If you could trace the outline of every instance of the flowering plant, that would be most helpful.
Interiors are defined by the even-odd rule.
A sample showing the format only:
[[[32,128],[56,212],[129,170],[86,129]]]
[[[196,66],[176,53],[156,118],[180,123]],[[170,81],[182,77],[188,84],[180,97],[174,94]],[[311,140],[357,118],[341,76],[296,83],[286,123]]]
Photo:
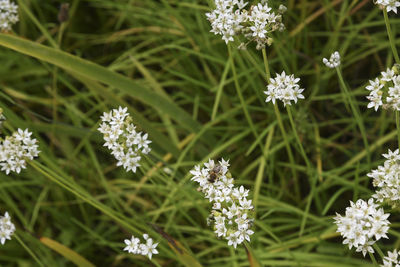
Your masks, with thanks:
[[[248,4],[248,2],[241,0],[215,0],[215,9],[211,12],[206,14],[207,18],[210,22],[212,27],[211,32],[217,35],[221,35],[223,40],[227,43],[233,41],[235,36],[239,37],[241,35],[250,42],[254,40],[257,44],[257,49],[261,49],[272,43],[271,33],[277,30],[282,31],[286,28],[282,22],[282,15],[286,10],[286,6],[280,5],[277,13],[273,12],[271,8],[266,0],[262,1],[256,5],[251,6],[249,10],[244,9]],[[247,43],[242,43],[240,47],[244,48]]]
[[[253,210],[252,201],[247,199],[249,191],[242,186],[238,187],[234,187],[234,181],[228,169],[230,162],[223,159],[217,163],[210,159],[202,168],[198,164],[190,173],[193,175],[192,180],[200,184],[199,190],[205,194],[205,198],[209,200],[213,204],[211,213],[207,220],[207,225],[213,225],[215,234],[228,240],[228,245],[232,245],[235,248],[245,240],[250,241],[250,236],[255,233],[250,229],[253,223],[251,212]]]
[[[112,151],[111,153],[118,161],[116,166],[123,166],[126,171],[136,172],[136,168],[140,166],[139,162],[143,154],[147,154],[152,150],[148,145],[152,142],[147,139],[149,134],[136,131],[136,126],[132,123],[132,119],[127,112],[127,108],[118,107],[118,109],[114,109],[109,112],[105,112],[101,118],[102,122],[98,129],[104,136],[105,144],[103,145],[107,147]]]

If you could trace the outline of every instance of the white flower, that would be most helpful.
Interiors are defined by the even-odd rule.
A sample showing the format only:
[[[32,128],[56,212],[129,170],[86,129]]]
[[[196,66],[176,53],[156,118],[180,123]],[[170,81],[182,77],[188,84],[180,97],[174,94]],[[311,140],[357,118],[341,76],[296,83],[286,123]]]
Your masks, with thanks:
[[[23,130],[19,129],[10,136],[6,136],[4,140],[0,140],[0,163],[1,171],[4,171],[7,175],[12,172],[20,173],[21,170],[26,168],[26,162],[32,160],[38,156],[39,152],[37,143],[36,139],[31,138],[32,133],[28,131],[28,129]]]
[[[129,239],[125,239],[124,241],[127,246],[124,249],[124,251],[128,251],[129,253],[138,254],[138,253],[140,250],[139,246],[140,242],[139,238],[135,238],[133,235],[129,241]]]
[[[388,12],[393,11],[395,13],[397,13],[397,7],[400,7],[400,1],[396,0],[377,0],[375,3],[382,6],[382,7],[386,8],[387,13]]]
[[[393,78],[395,74],[394,70],[392,70],[388,68],[387,67],[387,71],[385,72],[381,72],[382,76],[382,80],[385,81],[391,81]]]
[[[112,151],[111,153],[118,161],[116,166],[122,166],[127,171],[136,172],[136,168],[140,166],[139,162],[142,154],[148,154],[152,149],[148,146],[151,142],[148,138],[148,133],[136,132],[136,126],[131,123],[132,119],[127,112],[127,108],[118,107],[118,109],[114,109],[107,113],[106,111],[101,118],[102,122],[98,129],[104,136],[105,143],[104,145]]]
[[[287,76],[284,70],[281,74],[277,74],[276,78],[271,78],[269,83],[267,87],[267,91],[263,91],[267,95],[266,102],[272,101],[273,104],[275,104],[275,100],[277,99],[281,100],[286,107],[286,104],[291,105],[291,101],[297,102],[298,99],[304,99],[304,97],[301,93],[305,90],[299,87],[298,83],[301,78],[295,78],[293,74]]]
[[[241,188],[235,188],[232,193],[232,195],[238,199],[239,200],[240,200],[247,197],[249,192],[249,190],[243,188],[245,187],[241,186],[239,187]]]
[[[250,241],[250,236],[255,233],[250,229],[253,221],[249,216],[253,207],[251,204],[252,201],[247,199],[249,191],[242,186],[240,188],[234,187],[234,180],[228,170],[229,162],[223,159],[216,164],[212,159],[205,163],[203,168],[199,165],[195,166],[190,172],[193,176],[191,180],[198,182],[200,191],[204,193],[206,199],[213,203],[211,213],[207,220],[208,225],[213,224],[215,234],[219,237],[223,237],[228,241],[228,245],[236,246],[245,240]]]
[[[139,238],[134,238],[136,237],[132,236],[131,239],[125,239],[124,241],[127,246],[124,249],[124,251],[128,251],[130,253],[139,255],[148,256],[150,260],[151,259],[153,254],[158,254],[158,252],[156,248],[158,245],[158,243],[153,243],[153,239],[148,236],[148,234],[143,234],[143,237],[145,241],[145,243],[140,243],[140,242]]]
[[[142,255],[146,256],[146,254],[149,258],[150,259],[152,258],[152,254],[158,254],[158,252],[156,248],[158,245],[158,243],[153,243],[153,239],[148,237],[148,235],[146,234],[144,234],[143,237],[146,241],[146,243],[140,244],[140,247]]]
[[[338,51],[334,51],[336,52],[332,53],[329,60],[325,58],[323,58],[323,62],[327,67],[331,68],[335,68],[339,66],[340,66],[340,55]]]
[[[19,19],[18,14],[18,6],[9,0],[0,0],[0,30],[5,31],[9,31],[11,30],[11,26],[16,23]]]
[[[400,198],[400,169],[399,160],[400,162],[399,148],[394,151],[388,150],[388,153],[383,155],[386,159],[383,165],[382,165],[368,173],[367,176],[373,179],[372,183],[377,189],[373,197],[377,199],[377,201],[382,202],[387,202],[394,207],[398,206]]]
[[[11,240],[11,237],[15,231],[15,227],[13,223],[11,222],[11,218],[8,213],[9,212],[5,212],[4,216],[0,216],[0,242],[3,246],[6,240]]]
[[[227,237],[228,243],[228,245],[232,245],[236,250],[237,245],[242,243],[244,241],[243,238],[240,234],[240,232],[236,231],[238,232],[233,232]]]
[[[215,8],[212,12],[206,14],[207,19],[210,21],[212,27],[211,32],[217,35],[221,35],[223,40],[227,43],[233,41],[235,36],[241,36],[257,43],[257,49],[261,49],[270,44],[272,39],[271,37],[271,33],[277,30],[282,31],[286,28],[282,22],[282,14],[286,11],[286,7],[282,5],[279,6],[278,13],[276,15],[268,5],[267,1],[249,7],[249,11],[244,9],[249,4],[243,0],[214,0]],[[245,47],[246,43],[242,43],[241,48]]]
[[[390,251],[388,252],[388,256],[385,256],[383,260],[383,265],[380,266],[382,267],[396,267],[400,266],[400,259],[398,259],[399,254],[400,256],[400,250],[399,253],[396,249],[392,252]]]
[[[366,202],[360,199],[355,203],[350,201],[351,206],[346,208],[345,217],[339,214],[334,218],[338,228],[336,232],[340,232],[344,239],[343,244],[348,244],[350,250],[354,246],[357,252],[362,252],[365,257],[367,252],[374,253],[372,246],[375,242],[382,238],[387,238],[386,233],[388,232],[390,223],[387,219],[390,214],[385,214],[382,208],[377,209],[378,206],[372,198]]]
[[[381,76],[369,81],[370,84],[365,88],[370,92],[366,98],[370,101],[367,107],[370,108],[374,108],[376,112],[381,105],[385,109],[389,108],[400,111],[400,75],[397,75],[397,69],[393,68],[391,69],[389,68],[385,71],[381,72]],[[385,93],[383,89],[388,89]],[[383,97],[385,94],[386,98]]]

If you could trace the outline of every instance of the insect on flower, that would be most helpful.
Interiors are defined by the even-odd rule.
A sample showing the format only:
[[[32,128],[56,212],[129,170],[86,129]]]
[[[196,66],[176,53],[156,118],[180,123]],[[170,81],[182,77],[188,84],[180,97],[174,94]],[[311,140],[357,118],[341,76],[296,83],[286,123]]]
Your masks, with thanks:
[[[216,165],[210,170],[209,175],[208,181],[211,183],[213,183],[218,179],[222,172],[222,168],[223,169],[221,165],[218,164]]]

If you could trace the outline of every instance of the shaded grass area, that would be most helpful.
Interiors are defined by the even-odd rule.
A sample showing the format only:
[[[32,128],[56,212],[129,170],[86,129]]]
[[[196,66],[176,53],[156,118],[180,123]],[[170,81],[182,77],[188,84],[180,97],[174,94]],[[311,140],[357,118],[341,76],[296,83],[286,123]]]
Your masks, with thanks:
[[[395,114],[390,111],[374,111],[367,108],[365,84],[394,63],[382,13],[371,1],[286,1],[288,11],[283,18],[288,31],[275,35],[274,44],[266,50],[272,76],[284,70],[300,78],[306,98],[292,107],[293,122],[310,163],[308,168],[297,143],[286,110],[279,106],[283,123],[294,160],[290,162],[272,103],[265,103],[264,91],[266,80],[262,53],[251,46],[245,51],[233,48],[230,55],[224,42],[212,33],[204,14],[212,6],[206,1],[135,1],[71,0],[70,19],[63,29],[57,24],[57,12],[61,1],[20,1],[20,20],[13,35],[31,40],[18,49],[8,35],[0,35],[1,79],[0,104],[7,118],[3,133],[10,133],[13,129],[29,127],[39,140],[41,153],[38,160],[19,175],[0,174],[0,212],[9,211],[17,228],[18,236],[46,266],[70,266],[71,262],[40,242],[40,237],[50,238],[73,250],[97,266],[150,266],[147,258],[122,252],[123,239],[146,232],[159,242],[159,255],[154,256],[154,263],[163,266],[175,266],[182,263],[166,242],[148,223],[154,223],[179,242],[204,266],[249,266],[245,248],[232,249],[222,240],[218,240],[205,222],[211,206],[190,180],[189,170],[195,165],[210,158],[229,158],[236,182],[250,189],[256,210],[255,233],[252,237],[251,246],[256,258],[265,266],[372,266],[371,262],[341,244],[332,217],[336,212],[343,213],[350,200],[368,199],[372,193],[371,183],[365,174],[383,162],[381,154],[396,147]],[[127,106],[138,127],[149,133],[153,149],[135,175],[115,166],[115,160],[103,146],[102,136],[96,130],[100,115],[118,105]],[[0,251],[1,266],[22,266],[36,263],[16,239],[7,243]],[[320,61],[336,50],[341,53],[344,84],[349,90],[344,92],[335,70],[326,69]],[[391,250],[398,245],[398,216],[395,211],[390,215],[391,226],[390,239],[378,241],[383,250]],[[61,51],[97,64],[88,66],[63,60]],[[400,20],[390,14],[392,29],[395,33]],[[314,190],[310,190],[313,179],[317,180]],[[27,48],[26,44],[32,44],[37,50]],[[237,88],[232,70],[236,70]],[[364,141],[360,125],[365,128]]]

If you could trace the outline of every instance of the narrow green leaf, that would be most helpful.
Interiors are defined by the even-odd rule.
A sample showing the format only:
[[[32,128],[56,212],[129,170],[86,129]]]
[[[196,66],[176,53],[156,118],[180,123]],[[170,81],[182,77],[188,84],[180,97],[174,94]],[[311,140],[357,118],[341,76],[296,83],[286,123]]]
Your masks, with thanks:
[[[197,121],[193,120],[187,112],[169,100],[153,91],[150,90],[122,75],[114,72],[102,66],[62,51],[39,44],[19,37],[6,34],[0,34],[0,45],[55,65],[67,71],[81,75],[96,81],[98,81],[125,92],[131,96],[154,108],[163,113],[168,115],[179,123],[185,128],[191,132],[195,132],[199,131],[201,125]]]
[[[91,263],[86,259],[79,254],[67,247],[54,240],[45,237],[41,237],[40,240],[46,246],[60,254],[78,266],[83,267],[94,267],[95,265]]]
[[[162,230],[161,228],[156,225],[152,224],[148,224],[167,241],[169,246],[174,252],[177,256],[181,263],[188,267],[200,267],[202,266],[186,249],[182,244],[174,239],[169,235]]]

